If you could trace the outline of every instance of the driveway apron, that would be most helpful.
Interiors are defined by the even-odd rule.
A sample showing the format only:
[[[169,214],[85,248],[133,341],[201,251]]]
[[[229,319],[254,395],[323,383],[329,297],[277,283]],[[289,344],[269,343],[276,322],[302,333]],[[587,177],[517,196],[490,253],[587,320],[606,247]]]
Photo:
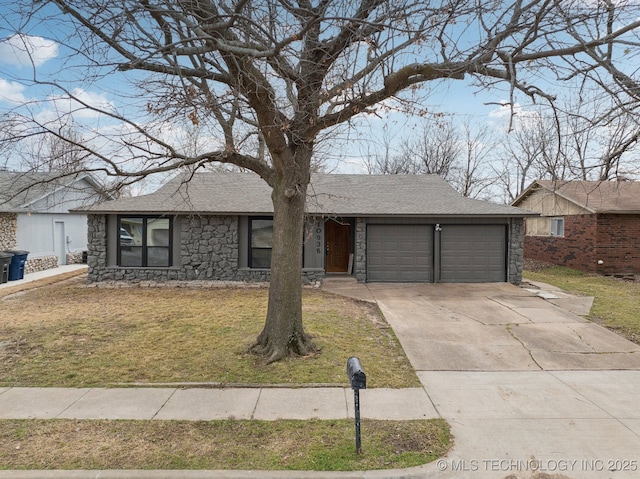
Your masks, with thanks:
[[[555,478],[640,478],[640,347],[570,311],[585,310],[578,303],[585,299],[539,294],[508,284],[374,284],[367,286],[406,352],[438,414],[450,423],[455,439],[455,446],[451,453],[436,464],[437,473],[432,477],[509,478],[528,478],[543,473]]]

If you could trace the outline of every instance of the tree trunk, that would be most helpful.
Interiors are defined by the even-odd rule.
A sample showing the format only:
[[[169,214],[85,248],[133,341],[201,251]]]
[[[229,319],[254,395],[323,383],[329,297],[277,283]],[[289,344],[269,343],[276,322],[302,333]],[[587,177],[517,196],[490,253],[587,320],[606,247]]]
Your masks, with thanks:
[[[304,215],[306,194],[308,179],[297,180],[289,173],[282,177],[276,178],[272,193],[272,199],[274,208],[272,253],[268,307],[265,326],[254,344],[250,347],[250,351],[266,357],[267,365],[290,355],[307,355],[313,353],[316,349],[309,336],[304,332],[302,318],[302,268]]]

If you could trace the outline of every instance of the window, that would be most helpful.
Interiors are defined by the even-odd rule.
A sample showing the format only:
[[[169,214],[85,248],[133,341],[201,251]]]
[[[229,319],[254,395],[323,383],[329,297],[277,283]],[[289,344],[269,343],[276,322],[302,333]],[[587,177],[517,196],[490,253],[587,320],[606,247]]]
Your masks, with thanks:
[[[550,232],[552,236],[558,236],[563,237],[564,235],[564,218],[551,218],[551,232]]]
[[[248,256],[250,268],[270,268],[273,236],[273,221],[271,217],[254,217],[249,219],[249,254]]]
[[[171,218],[151,217],[120,217],[118,224],[119,235],[118,246],[118,265],[129,267],[170,267],[172,262],[171,252],[172,222]]]

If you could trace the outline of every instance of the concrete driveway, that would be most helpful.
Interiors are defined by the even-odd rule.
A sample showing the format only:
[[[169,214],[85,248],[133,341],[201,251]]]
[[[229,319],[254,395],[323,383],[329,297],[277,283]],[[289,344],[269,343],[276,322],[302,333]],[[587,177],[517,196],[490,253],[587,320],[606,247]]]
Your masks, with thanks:
[[[438,414],[450,423],[456,444],[448,457],[436,462],[432,478],[529,478],[541,473],[552,475],[538,477],[575,478],[640,477],[640,351],[640,347],[609,331],[585,320],[576,313],[588,314],[590,300],[542,290],[535,293],[513,285],[502,284],[368,284],[368,288],[405,350]]]
[[[415,369],[419,371],[500,371],[640,369],[640,346],[633,343],[525,289],[504,283],[487,284],[368,284],[369,289],[400,341]],[[578,309],[588,309],[580,306],[586,298],[566,297],[564,303],[565,307],[573,305]],[[546,297],[563,299],[547,291]]]

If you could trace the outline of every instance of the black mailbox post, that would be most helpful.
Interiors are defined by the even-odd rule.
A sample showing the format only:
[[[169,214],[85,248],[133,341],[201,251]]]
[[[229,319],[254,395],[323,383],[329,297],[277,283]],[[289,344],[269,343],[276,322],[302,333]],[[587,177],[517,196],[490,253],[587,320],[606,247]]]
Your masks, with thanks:
[[[366,389],[366,376],[360,363],[359,359],[355,357],[350,357],[347,362],[347,375],[349,379],[351,387],[354,391],[355,426],[356,442],[356,451],[359,455],[361,452],[361,442],[360,419],[359,389]]]

